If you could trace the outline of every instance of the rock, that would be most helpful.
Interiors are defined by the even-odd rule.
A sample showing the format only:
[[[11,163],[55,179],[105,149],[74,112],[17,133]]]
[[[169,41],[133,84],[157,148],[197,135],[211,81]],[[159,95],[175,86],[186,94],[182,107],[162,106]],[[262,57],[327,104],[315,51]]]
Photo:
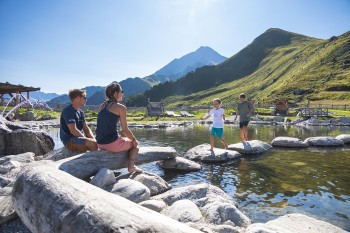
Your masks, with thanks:
[[[135,180],[141,183],[147,187],[150,191],[150,195],[152,196],[157,195],[171,189],[171,186],[164,180],[160,177],[154,174],[146,172],[141,172],[143,173],[131,173],[121,176],[118,177],[117,180],[118,181],[122,179],[130,179]]]
[[[5,176],[0,175],[0,189],[4,187],[8,186],[14,183],[15,179],[9,178]]]
[[[337,135],[339,136],[335,137],[335,139],[340,140],[341,140],[345,143],[343,144],[350,144],[350,134],[340,134],[342,135]]]
[[[36,155],[43,155],[47,153],[52,150],[53,150],[54,146],[54,142],[52,138],[46,133],[42,131],[34,131],[27,129],[20,129],[4,134],[5,138],[6,148],[5,150],[7,155],[24,153],[27,152],[32,152]]]
[[[150,199],[150,191],[146,186],[139,182],[134,180],[128,179],[122,179],[118,181],[117,182],[117,183],[111,186],[108,186],[105,190],[112,193],[116,194],[129,200],[136,203],[142,202]]]
[[[145,201],[138,203],[142,206],[157,212],[160,212],[167,207],[167,206],[164,201],[156,200],[149,200]]]
[[[304,142],[308,144],[310,145],[308,146],[313,146],[328,147],[332,147],[343,146],[344,144],[344,142],[342,140],[336,139],[332,137],[308,137]]]
[[[35,119],[35,117],[34,112],[30,111],[28,111],[26,112],[20,116],[20,120],[23,121],[34,121]]]
[[[156,163],[162,168],[166,170],[188,171],[198,171],[201,169],[201,165],[190,160],[180,157],[174,157],[176,158],[165,160],[163,160]]]
[[[6,162],[11,161],[15,161],[19,162],[23,164],[33,162],[35,154],[31,152],[26,152],[28,153],[24,153],[15,155],[11,155],[5,156],[0,158],[0,165],[1,165]]]
[[[241,154],[234,151],[227,150],[216,148],[213,149],[215,150],[209,151],[210,145],[206,143],[205,144],[199,145],[189,150],[185,153],[184,157],[191,160],[199,160],[203,162],[224,162],[236,159],[241,157],[242,155]]]
[[[10,160],[6,162],[1,165],[0,166],[0,174],[4,174],[9,172],[14,169],[19,169],[21,167],[21,163],[18,163],[20,162]]]
[[[116,153],[103,150],[99,150],[97,151],[87,152],[68,158],[60,160],[55,162],[56,167],[78,178],[85,180],[94,175],[102,168],[107,168],[111,170],[127,167],[128,165],[128,156],[127,151],[120,152]],[[178,155],[175,149],[171,147],[140,147],[135,163],[138,164],[166,159],[174,158]]]
[[[203,214],[208,222],[214,224],[227,224],[235,226],[244,227],[248,226],[251,222],[249,218],[240,211],[239,211],[235,205],[229,203],[213,202],[215,203],[210,203],[201,208],[202,212],[204,212]]]
[[[49,160],[56,161],[67,158],[81,154],[78,152],[74,152],[69,150],[65,147],[62,147],[62,148],[55,150],[53,150],[44,155],[44,159]]]
[[[297,148],[307,148],[309,145],[301,140],[297,138],[291,137],[278,137],[274,139],[273,139],[271,143],[272,146],[275,147],[280,147]]]
[[[103,188],[110,185],[114,185],[116,183],[116,179],[113,172],[106,168],[101,168],[98,173],[94,176],[90,182],[91,184],[101,188]]]
[[[289,214],[284,216],[283,216],[276,219],[263,224],[264,223],[255,223],[251,225],[246,229],[246,233],[278,233],[282,232],[291,233],[331,233],[329,232],[336,233],[343,233],[347,232],[340,228],[326,222],[315,219],[302,214]]]
[[[15,211],[13,206],[11,192],[12,194],[12,188],[10,187],[6,187],[1,189],[0,190],[0,225],[2,225],[12,220],[17,217],[17,215]]]
[[[179,200],[174,203],[162,213],[169,217],[183,223],[190,222],[196,222],[200,220],[203,217],[198,207],[192,201],[188,200]]]
[[[24,224],[28,227],[31,232],[58,232],[62,233],[79,232],[93,232],[97,233],[114,232],[156,232],[179,233],[195,233],[199,231],[156,212],[143,207],[117,195],[114,195],[74,177],[51,166],[38,164],[25,166],[20,173],[14,185],[12,195],[14,208]]]
[[[339,117],[338,122],[346,125],[350,125],[350,117]]]
[[[273,119],[274,122],[284,122],[284,119],[280,116],[275,116]]]
[[[44,114],[41,118],[41,120],[50,120],[51,119],[51,115],[49,114]]]
[[[171,205],[175,202],[179,200],[188,199],[194,202],[197,206],[201,207],[207,204],[212,202],[219,201],[223,203],[229,203],[237,205],[235,201],[223,191],[219,188],[209,184],[203,183],[202,184],[190,185],[184,187],[174,188],[166,192],[156,196],[151,197],[152,200],[160,200],[164,201],[167,205]]]
[[[245,231],[242,228],[238,227],[236,227],[228,225],[215,225],[217,226],[213,226],[212,228],[215,233],[242,233]]]
[[[231,144],[227,147],[231,150],[237,151],[242,154],[260,154],[269,151],[273,147],[268,144],[264,142],[257,140],[250,140],[252,141],[247,141],[243,143],[241,143]]]

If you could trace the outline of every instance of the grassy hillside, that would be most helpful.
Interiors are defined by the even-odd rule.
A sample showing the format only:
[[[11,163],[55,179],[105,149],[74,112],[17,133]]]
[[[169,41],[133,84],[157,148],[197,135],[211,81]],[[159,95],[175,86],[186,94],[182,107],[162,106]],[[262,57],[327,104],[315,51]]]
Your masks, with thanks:
[[[260,102],[271,102],[277,99],[287,99],[291,102],[304,103],[308,97],[311,101],[324,102],[330,101],[343,102],[350,100],[350,31],[338,37],[333,37],[328,40],[320,40],[277,29],[270,29],[257,38],[247,47],[220,65],[206,68],[208,72],[204,73],[199,69],[192,74],[192,78],[188,75],[174,83],[170,83],[153,89],[134,99],[160,95],[168,106],[190,106],[210,103],[216,96],[227,102],[237,102],[237,96],[243,91],[251,98]],[[175,89],[181,87],[181,83],[186,84],[185,80],[192,85],[198,85],[191,91],[184,91],[180,92]],[[203,87],[205,82],[212,83],[210,87],[198,91],[199,86]],[[183,89],[187,89],[188,85],[182,85]]]

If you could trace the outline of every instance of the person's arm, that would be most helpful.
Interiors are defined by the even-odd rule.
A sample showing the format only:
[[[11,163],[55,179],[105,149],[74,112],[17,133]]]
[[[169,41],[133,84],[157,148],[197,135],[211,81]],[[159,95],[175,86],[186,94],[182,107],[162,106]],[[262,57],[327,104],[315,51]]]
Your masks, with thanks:
[[[236,117],[235,115],[234,121],[236,121],[238,116],[239,114],[240,116],[239,111],[237,107],[236,113]]]
[[[249,102],[248,103],[248,107],[250,111],[249,111],[247,115],[249,118],[252,114],[254,110],[253,104]]]
[[[199,119],[204,120],[205,120],[209,118],[211,115],[211,110],[207,113],[209,114],[205,117],[204,118],[205,114]]]
[[[86,137],[89,138],[95,139],[95,138],[91,130],[87,124],[85,120],[83,123],[83,130],[85,134]]]
[[[69,123],[71,124],[67,124],[67,125],[69,129],[71,134],[76,137],[85,137],[85,136],[82,132],[78,130],[75,123]]]
[[[126,107],[120,104],[118,104],[119,112],[118,110],[119,114],[118,114],[120,117],[120,122],[122,129],[124,135],[128,138],[133,141],[133,146],[136,147],[138,146],[138,142],[134,136],[133,134],[128,127],[128,125],[126,117],[127,114]]]

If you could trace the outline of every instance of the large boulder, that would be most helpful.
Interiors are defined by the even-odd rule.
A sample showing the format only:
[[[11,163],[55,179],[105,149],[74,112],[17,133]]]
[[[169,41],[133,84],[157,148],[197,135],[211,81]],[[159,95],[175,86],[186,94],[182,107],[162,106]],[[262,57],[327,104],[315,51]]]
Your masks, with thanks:
[[[350,117],[339,117],[338,122],[344,125],[350,125]]]
[[[25,152],[27,153],[23,153],[15,155],[11,155],[5,156],[0,158],[0,165],[6,162],[11,161],[15,161],[19,162],[23,164],[33,162],[35,154],[31,152]]]
[[[91,184],[96,186],[102,188],[106,187],[110,185],[114,185],[116,183],[116,179],[113,172],[106,168],[101,168],[98,173],[94,176],[90,182]]]
[[[116,194],[129,200],[133,202],[138,203],[148,200],[149,200],[150,196],[150,191],[146,186],[139,182],[134,180],[128,179],[120,179],[116,184],[106,187],[105,190],[112,193]]]
[[[23,121],[34,121],[35,119],[35,115],[33,111],[28,111],[24,113],[20,116],[20,120]]]
[[[174,157],[176,158],[165,160],[163,160],[156,163],[162,168],[166,170],[188,171],[198,171],[201,169],[201,165],[197,163],[187,159],[180,157]]]
[[[9,133],[4,134],[6,146],[5,151],[7,155],[24,153],[27,152],[33,152],[36,156],[43,155],[54,149],[54,142],[52,138],[46,133],[42,131],[35,131],[27,129],[18,129],[20,130],[15,130]]]
[[[7,187],[0,189],[0,225],[1,225],[8,222],[17,217],[17,215],[13,206],[11,192],[12,194],[12,188],[10,187]]]
[[[335,139],[341,140],[345,143],[343,144],[350,144],[350,134],[340,134],[342,135],[337,135],[339,136],[335,137]]]
[[[252,141],[247,141],[243,143],[239,143],[227,145],[229,146],[227,147],[231,150],[237,151],[242,154],[261,154],[266,152],[272,149],[272,146],[262,141],[258,140],[250,140]]]
[[[276,219],[263,224],[264,223],[255,223],[251,225],[246,229],[246,233],[306,233],[345,233],[348,231],[345,231],[340,228],[326,222],[315,219],[302,214],[289,214],[284,216],[283,216]]]
[[[191,160],[195,160],[205,162],[224,162],[236,159],[241,157],[242,155],[241,154],[234,151],[227,150],[223,149],[215,148],[212,150],[207,150],[210,148],[210,144],[205,143],[197,146],[189,150],[185,153],[184,157]]]
[[[131,179],[139,182],[146,186],[150,191],[150,195],[152,196],[157,195],[171,189],[171,186],[167,182],[157,175],[151,173],[145,172],[141,172],[143,173],[129,173],[125,175],[119,176],[117,179],[117,181],[124,179]]]
[[[158,200],[149,200],[145,201],[138,203],[142,206],[157,212],[160,212],[167,207],[167,206],[164,201]]]
[[[279,147],[296,148],[305,148],[309,147],[309,145],[301,140],[297,138],[291,137],[278,137],[274,139],[273,139],[271,143],[272,146],[275,147]]]
[[[196,222],[202,219],[202,215],[200,210],[199,209],[196,204],[189,200],[179,200],[174,203],[162,213],[169,217],[183,223],[190,222]]]
[[[344,142],[341,140],[337,139],[333,137],[309,137],[303,142],[307,143],[310,146],[327,147],[333,147],[344,146]]]
[[[54,150],[51,151],[44,155],[44,159],[49,160],[56,161],[64,159],[75,156],[79,154],[80,154],[80,152],[76,152],[68,150],[66,147],[62,147],[62,148]]]

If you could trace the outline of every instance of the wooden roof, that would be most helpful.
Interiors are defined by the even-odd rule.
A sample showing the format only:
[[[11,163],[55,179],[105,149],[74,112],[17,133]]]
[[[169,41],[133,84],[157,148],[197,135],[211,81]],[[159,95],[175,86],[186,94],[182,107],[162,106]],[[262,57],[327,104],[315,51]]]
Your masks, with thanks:
[[[29,87],[21,85],[17,85],[11,84],[7,82],[5,83],[1,83],[0,81],[0,94],[7,94],[21,92],[28,92],[37,91],[41,89],[39,88]]]

